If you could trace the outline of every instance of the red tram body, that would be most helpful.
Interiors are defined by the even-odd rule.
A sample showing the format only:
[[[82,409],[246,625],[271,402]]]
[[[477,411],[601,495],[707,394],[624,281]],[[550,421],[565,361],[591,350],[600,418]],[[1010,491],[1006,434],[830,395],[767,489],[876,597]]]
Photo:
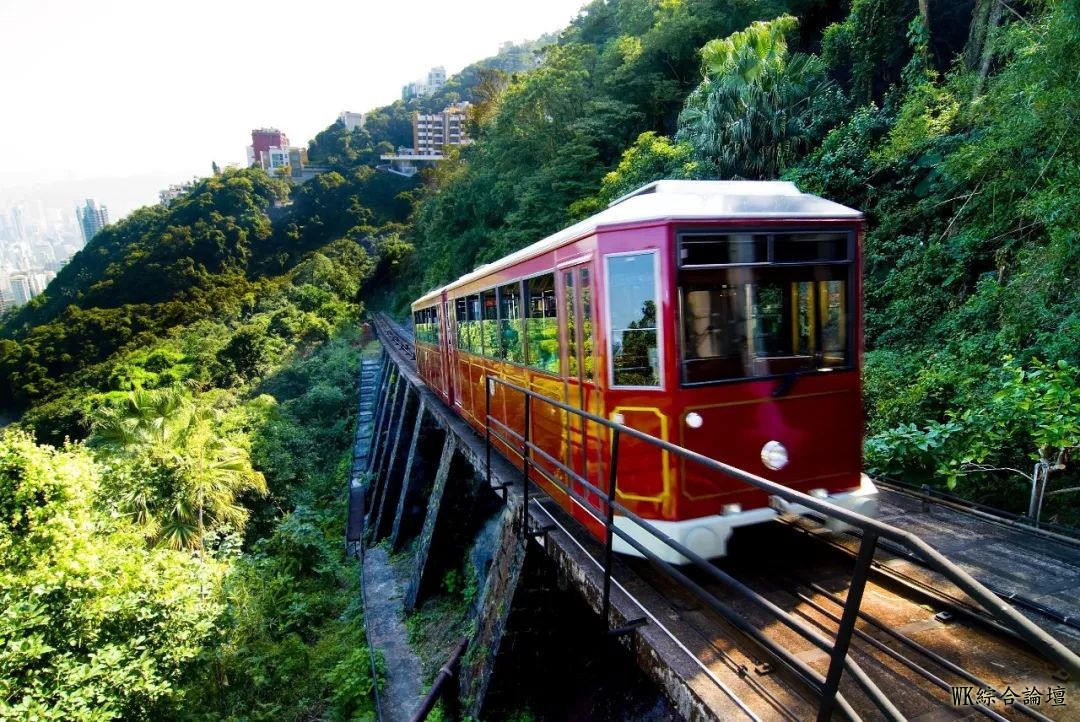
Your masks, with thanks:
[[[417,367],[427,384],[479,431],[484,432],[485,375],[492,375],[861,513],[876,512],[876,488],[862,473],[860,212],[800,191],[791,183],[767,181],[658,181],[621,198],[604,211],[422,297],[413,304]],[[652,446],[625,437],[620,446],[617,499],[628,508],[704,557],[722,556],[734,528],[774,517],[765,493],[732,479],[708,474]],[[605,488],[610,438],[601,428],[539,401],[533,405],[531,437],[536,444],[600,488]],[[602,529],[603,503],[590,495],[584,505],[536,473],[535,481],[597,535]],[[519,434],[524,430],[523,395],[494,383],[490,413]],[[661,556],[675,562],[684,560],[627,519],[617,516],[616,523]],[[517,451],[495,442],[506,456],[520,462]],[[637,553],[616,536],[616,551]]]

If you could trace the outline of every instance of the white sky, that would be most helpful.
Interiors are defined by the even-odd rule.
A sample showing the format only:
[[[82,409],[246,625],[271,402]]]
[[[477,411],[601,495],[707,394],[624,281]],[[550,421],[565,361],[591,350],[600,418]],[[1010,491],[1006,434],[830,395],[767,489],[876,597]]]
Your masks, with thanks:
[[[303,145],[345,109],[364,112],[399,98],[401,86],[441,64],[451,75],[470,63],[495,54],[501,41],[531,39],[566,26],[586,0],[220,0],[0,0],[0,144],[0,198],[32,197],[39,184],[79,185],[79,196],[95,196],[96,179],[175,174],[177,181],[209,173],[211,163],[243,162],[252,127],[273,126],[285,132],[292,143]],[[130,204],[113,199],[114,210],[126,213]],[[156,199],[156,187],[148,189],[148,203]]]

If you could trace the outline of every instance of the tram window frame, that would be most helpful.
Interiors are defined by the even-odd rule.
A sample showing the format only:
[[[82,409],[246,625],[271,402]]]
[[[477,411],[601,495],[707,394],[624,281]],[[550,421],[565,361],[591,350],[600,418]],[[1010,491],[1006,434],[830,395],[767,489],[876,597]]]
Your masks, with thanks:
[[[783,378],[793,374],[804,375],[854,370],[858,367],[858,350],[855,343],[858,306],[856,276],[857,228],[846,226],[834,228],[809,225],[780,228],[677,229],[675,247],[677,316],[675,320],[680,383],[682,388]],[[768,372],[754,375],[744,358],[740,374],[688,381],[688,362],[730,358],[722,356],[689,358],[687,332],[687,279],[705,272],[744,269],[746,276],[738,282],[712,281],[725,287],[757,289],[787,283],[794,301],[783,307],[783,313],[792,315],[791,323],[795,325],[800,293],[795,287],[809,286],[813,318],[808,324],[815,336],[806,355],[813,367],[774,370],[768,360],[782,357],[758,354],[751,348],[744,349],[754,361],[765,360]],[[683,264],[685,239],[697,236],[730,236],[739,234],[768,235],[768,256],[765,262],[703,264]],[[843,320],[836,332],[842,344],[842,363],[838,365],[819,365],[819,360],[825,360],[824,339],[827,315],[832,307],[824,300],[833,292],[828,286],[841,282]],[[781,260],[776,260],[776,237],[789,241],[797,236],[834,236],[815,240],[821,245],[833,241],[832,254],[815,259],[790,260],[791,254],[779,253]],[[782,281],[767,278],[770,269],[776,269],[777,276],[804,268],[809,272],[805,278]],[[835,252],[842,236],[846,241],[843,245],[844,259]],[[743,338],[742,343],[752,344],[761,339]],[[792,351],[798,343],[792,335]],[[794,334],[796,326],[792,326],[787,332]],[[754,298],[755,310],[761,302]],[[804,242],[815,242],[811,237]]]
[[[581,355],[584,366],[584,379],[591,383],[595,383],[596,350],[596,342],[595,338],[596,328],[593,305],[594,285],[594,274],[591,264],[579,267],[579,280],[581,304],[581,310],[583,326],[581,331],[582,341]]]
[[[466,336],[467,310],[468,304],[465,296],[454,298],[455,315],[456,321],[455,325],[456,335],[456,347],[458,352],[464,351],[469,352]]]
[[[605,323],[607,331],[607,367],[609,387],[615,389],[663,390],[665,386],[665,375],[664,352],[665,335],[662,321],[661,284],[662,262],[658,249],[652,248],[607,254],[604,257],[605,290],[606,294],[605,313]],[[616,329],[613,324],[613,312],[620,301],[613,296],[614,286],[612,279],[612,261],[630,257],[649,257],[652,265],[652,300],[654,307],[654,327],[631,327]],[[655,365],[647,350],[646,355],[650,368],[655,368],[655,383],[650,384],[628,383],[617,383],[618,375],[626,369],[617,369],[617,362],[622,353],[616,353],[616,333],[625,331],[644,332],[652,331],[655,335],[652,348],[655,352]],[[645,298],[642,303],[648,302]]]
[[[511,283],[501,285],[497,289],[498,308],[499,350],[499,359],[519,365],[525,365],[525,334],[523,328],[523,302],[522,281],[518,280]],[[511,303],[504,302],[506,292],[511,290]],[[509,331],[513,331],[513,344],[508,343],[511,337]],[[512,318],[507,318],[512,307],[513,313]]]
[[[525,336],[525,365],[533,369],[561,378],[561,362],[563,347],[558,324],[558,302],[556,290],[556,275],[554,271],[548,271],[523,279],[526,303],[523,303]],[[555,351],[553,355],[549,355],[545,358],[540,352],[541,342],[545,340],[544,336],[550,329],[554,330]],[[540,300],[542,308],[542,315],[538,317],[534,305],[533,285],[547,280],[547,288],[540,289]],[[534,340],[534,320],[541,320],[540,333]]]
[[[482,346],[480,328],[480,323],[482,315],[481,310],[481,297],[479,293],[472,293],[466,295],[466,311],[467,315],[466,324],[466,337],[468,345],[467,351],[475,355],[482,355]]]
[[[480,313],[481,317],[479,326],[481,343],[481,355],[488,358],[498,358],[501,344],[499,339],[498,310],[498,301],[495,287],[491,287],[480,292]]]

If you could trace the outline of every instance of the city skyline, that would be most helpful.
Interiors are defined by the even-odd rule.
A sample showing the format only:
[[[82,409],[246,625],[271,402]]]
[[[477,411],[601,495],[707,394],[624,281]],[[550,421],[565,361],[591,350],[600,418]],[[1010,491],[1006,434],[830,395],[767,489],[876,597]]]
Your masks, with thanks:
[[[555,0],[542,4],[525,4],[508,14],[504,4],[488,0],[465,0],[456,4],[417,1],[393,4],[339,4],[329,0],[219,3],[195,0],[179,9],[127,0],[105,0],[90,5],[72,0],[9,0],[0,6],[0,25],[7,31],[0,47],[0,63],[19,71],[11,74],[7,97],[20,98],[19,111],[0,116],[0,135],[13,146],[0,171],[0,206],[68,193],[67,205],[92,196],[108,207],[116,221],[138,206],[154,203],[159,190],[210,173],[211,162],[245,164],[244,147],[251,128],[274,126],[303,146],[345,110],[365,112],[398,99],[403,85],[442,65],[450,76],[469,63],[494,55],[502,42],[532,39],[565,26],[579,12],[583,0]],[[279,36],[268,31],[287,20],[307,23],[300,32]],[[265,30],[275,42],[257,42]]]

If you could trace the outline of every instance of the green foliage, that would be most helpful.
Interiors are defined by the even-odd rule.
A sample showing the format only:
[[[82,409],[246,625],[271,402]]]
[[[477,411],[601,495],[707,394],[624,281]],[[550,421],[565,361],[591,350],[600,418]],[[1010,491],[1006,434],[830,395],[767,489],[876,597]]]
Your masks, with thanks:
[[[841,69],[850,80],[853,97],[859,104],[881,99],[887,90],[900,79],[901,72],[909,57],[910,49],[902,33],[917,12],[916,0],[852,0],[850,10],[843,22],[833,24],[826,29],[822,41],[822,56],[830,67]]]
[[[535,70],[513,75],[501,90],[493,83],[486,88],[496,95],[485,98],[474,118],[475,143],[446,161],[429,176],[425,190],[417,195],[411,239],[424,262],[422,272],[406,278],[412,296],[544,237],[602,205],[596,191],[607,173],[614,171],[624,179],[613,179],[602,197],[638,179],[669,171],[692,173],[681,146],[672,158],[660,141],[642,140],[622,171],[616,170],[628,148],[645,132],[670,132],[686,96],[699,81],[699,47],[711,38],[732,33],[754,20],[776,16],[796,3],[740,0],[691,0],[657,3],[646,0],[622,0],[610,3],[599,1],[589,4],[555,44],[545,49]]]
[[[915,471],[945,479],[951,489],[961,478],[968,485],[984,485],[986,475],[1004,471],[1028,477],[1028,472],[1015,468],[1024,466],[1023,458],[1065,469],[1069,452],[1080,448],[1080,370],[1062,360],[1053,365],[1034,360],[1028,369],[1008,357],[998,377],[995,392],[984,405],[946,411],[946,421],[933,421],[921,429],[912,423],[903,423],[873,436],[867,442],[867,460],[872,470],[884,473],[911,473]]]
[[[91,442],[113,452],[109,487],[113,498],[118,499],[117,510],[131,517],[152,541],[176,549],[203,549],[205,537],[211,528],[219,534],[241,533],[249,513],[237,500],[243,492],[267,493],[264,476],[252,468],[247,451],[221,432],[219,411],[201,401],[193,401],[176,387],[149,391],[139,390],[128,393],[119,406],[103,408],[96,417]]]
[[[623,154],[616,168],[603,177],[598,195],[571,205],[571,211],[575,216],[582,217],[598,212],[610,202],[653,181],[663,179],[691,179],[699,177],[700,164],[693,159],[694,147],[686,142],[676,143],[651,131],[641,134]]]
[[[4,522],[0,524],[0,653],[0,717],[7,719],[104,720],[160,718],[188,695],[185,687],[222,609],[212,596],[222,572],[216,564],[200,562],[187,554],[145,548],[140,536],[115,517],[97,511],[110,500],[102,496],[97,482],[107,471],[80,445],[59,450],[35,444],[31,435],[10,430],[0,434],[0,497]]]
[[[786,36],[796,30],[798,20],[786,14],[769,22],[755,22],[747,29],[707,43],[701,50],[705,79],[689,97],[679,118],[678,140],[691,144],[709,176],[771,179],[776,177],[807,149],[830,118],[818,118],[824,106],[833,110],[827,114],[835,118],[835,109],[842,106],[842,99],[825,76],[825,65],[814,56],[788,53]]]

